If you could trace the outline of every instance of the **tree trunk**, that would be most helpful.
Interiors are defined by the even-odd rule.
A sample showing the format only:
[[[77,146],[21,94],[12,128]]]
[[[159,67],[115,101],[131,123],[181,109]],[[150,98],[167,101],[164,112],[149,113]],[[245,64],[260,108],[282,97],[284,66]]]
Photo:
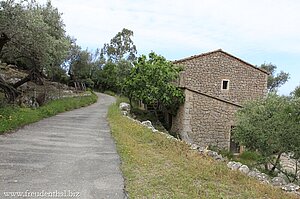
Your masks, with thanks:
[[[4,45],[10,41],[10,39],[5,33],[1,33],[0,38],[0,54],[2,50],[3,49]]]
[[[294,183],[297,179],[298,171],[298,163],[299,159],[295,159],[296,163],[295,168],[296,166],[295,170],[295,174],[292,182]]]
[[[31,75],[30,74],[28,75],[24,78],[17,82],[12,86],[15,88],[17,88],[27,82],[31,80]]]
[[[14,88],[18,88],[20,86],[29,81],[34,81],[39,84],[43,85],[43,80],[41,79],[46,77],[39,71],[37,70],[39,69],[34,68],[30,71],[29,75],[17,82],[13,85]]]
[[[282,154],[283,153],[279,153],[275,162],[275,164],[273,164],[273,166],[271,170],[271,173],[275,173],[274,172],[277,166],[280,162],[280,158]]]
[[[6,83],[3,78],[0,77],[0,88],[4,91],[6,98],[8,101],[9,102],[14,102],[20,93],[13,87]]]

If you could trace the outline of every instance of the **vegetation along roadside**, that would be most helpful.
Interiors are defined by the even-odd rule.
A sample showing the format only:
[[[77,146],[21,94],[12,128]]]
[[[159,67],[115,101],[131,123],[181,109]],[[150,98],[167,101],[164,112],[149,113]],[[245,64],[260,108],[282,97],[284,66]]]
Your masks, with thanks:
[[[0,134],[23,126],[40,120],[44,118],[52,116],[57,114],[63,112],[82,107],[89,105],[96,102],[98,97],[93,91],[91,95],[84,95],[76,97],[71,97],[54,100],[36,109],[27,108],[23,108],[15,106],[9,106],[0,108]]]
[[[126,188],[130,198],[140,198],[144,197],[157,198],[281,198],[296,198],[296,196],[286,193],[276,188],[261,183],[238,172],[230,171],[224,163],[217,163],[213,160],[207,157],[201,156],[195,152],[190,150],[188,146],[182,142],[177,142],[167,139],[163,135],[153,133],[148,129],[140,125],[121,115],[116,103],[109,108],[108,118],[111,126],[113,136],[117,144],[117,148],[122,160],[122,171],[125,178]]]

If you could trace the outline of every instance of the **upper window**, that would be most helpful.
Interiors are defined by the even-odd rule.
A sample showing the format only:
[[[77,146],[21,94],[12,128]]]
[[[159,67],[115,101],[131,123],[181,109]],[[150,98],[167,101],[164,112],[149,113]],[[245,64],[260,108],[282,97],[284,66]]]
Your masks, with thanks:
[[[229,90],[229,80],[222,80],[222,90]]]

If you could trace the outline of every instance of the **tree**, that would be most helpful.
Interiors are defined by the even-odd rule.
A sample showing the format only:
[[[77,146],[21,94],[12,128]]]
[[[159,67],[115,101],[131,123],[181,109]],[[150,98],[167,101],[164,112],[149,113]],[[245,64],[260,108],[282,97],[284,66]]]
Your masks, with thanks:
[[[180,89],[173,83],[178,79],[181,68],[177,66],[172,64],[172,62],[168,61],[162,56],[158,55],[153,52],[151,52],[148,59],[144,54],[135,62],[130,74],[126,81],[124,89],[126,94],[130,100],[142,100],[146,104],[157,104],[155,111],[157,112],[159,108],[169,111],[171,114],[175,114],[179,106],[184,100],[184,95],[181,89]]]
[[[280,158],[283,153],[294,153],[295,158],[299,159],[300,139],[299,123],[300,119],[300,105],[299,100],[291,100],[287,97],[279,96],[275,94],[269,94],[267,98],[254,101],[248,103],[241,109],[237,113],[237,121],[236,126],[234,129],[234,137],[238,142],[249,150],[256,151],[260,153],[263,158],[261,162],[265,164],[265,169],[274,174],[276,168],[282,171],[280,164]],[[268,164],[272,164],[272,168],[268,168]],[[295,175],[293,175],[293,179],[290,181],[296,180]],[[288,177],[290,177],[287,172],[283,171]]]
[[[136,59],[136,55],[137,51],[132,39],[133,35],[133,31],[124,28],[121,32],[119,32],[111,39],[110,43],[104,44],[104,46],[101,50],[100,55],[98,62],[101,67],[101,71],[98,75],[99,80],[97,83],[102,89],[107,90],[111,90],[117,93],[123,93],[123,86],[131,70],[133,63]]]
[[[293,92],[292,91],[291,95],[296,98],[300,98],[300,86],[297,86]]]
[[[9,0],[0,2],[0,33],[1,37],[0,42],[0,59],[5,62],[10,63],[14,63],[18,66],[23,68],[29,71],[29,75],[13,85],[6,84],[2,83],[2,79],[0,85],[2,89],[15,92],[18,87],[24,83],[31,80],[42,83],[42,79],[46,77],[44,72],[49,72],[53,68],[58,68],[64,61],[70,46],[69,38],[65,34],[64,25],[61,19],[61,14],[52,6],[49,0],[45,6],[40,5],[34,1],[21,1]],[[14,93],[13,95],[6,93],[6,95],[12,95],[8,98],[14,100],[18,93]]]
[[[1,32],[9,38],[9,42],[4,45],[1,54],[1,59],[8,62],[17,63],[27,69],[30,68],[37,67],[41,69],[45,69],[54,65],[58,65],[62,64],[70,46],[69,41],[65,34],[64,25],[61,19],[61,15],[51,4],[49,0],[46,6],[41,6],[33,1],[23,1],[19,3],[11,1],[2,2],[1,27]]]
[[[134,61],[136,58],[137,51],[135,46],[131,38],[133,35],[133,31],[129,30],[130,29],[123,28],[123,30],[122,31],[117,33],[111,40],[109,44],[108,43],[104,44],[104,46],[101,50],[101,57],[105,59],[109,62],[117,63],[121,60]]]
[[[268,78],[267,87],[269,91],[269,92],[273,92],[277,91],[278,88],[287,82],[289,78],[290,78],[289,73],[286,73],[282,71],[278,74],[277,75],[275,74],[277,67],[277,66],[271,63],[267,64],[265,63],[261,65],[260,68],[265,70],[270,74]]]
[[[97,62],[94,57],[96,56],[97,50],[95,54],[92,53],[87,50],[81,50],[81,48],[74,48],[74,53],[71,58],[69,64],[69,72],[68,72],[73,82],[81,82],[86,84],[87,86],[92,88],[94,86],[93,75],[96,71],[94,70],[97,70]]]

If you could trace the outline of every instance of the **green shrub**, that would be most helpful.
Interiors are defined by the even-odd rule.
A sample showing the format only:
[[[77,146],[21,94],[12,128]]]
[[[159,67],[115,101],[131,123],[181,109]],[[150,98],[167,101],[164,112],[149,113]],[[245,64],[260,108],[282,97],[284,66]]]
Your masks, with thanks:
[[[115,95],[117,94],[112,91],[106,90],[108,91],[104,91],[104,95],[105,94],[112,96],[117,96]]]
[[[257,152],[249,151],[245,150],[247,151],[245,151],[239,155],[239,158],[245,160],[259,161],[261,157]]]

